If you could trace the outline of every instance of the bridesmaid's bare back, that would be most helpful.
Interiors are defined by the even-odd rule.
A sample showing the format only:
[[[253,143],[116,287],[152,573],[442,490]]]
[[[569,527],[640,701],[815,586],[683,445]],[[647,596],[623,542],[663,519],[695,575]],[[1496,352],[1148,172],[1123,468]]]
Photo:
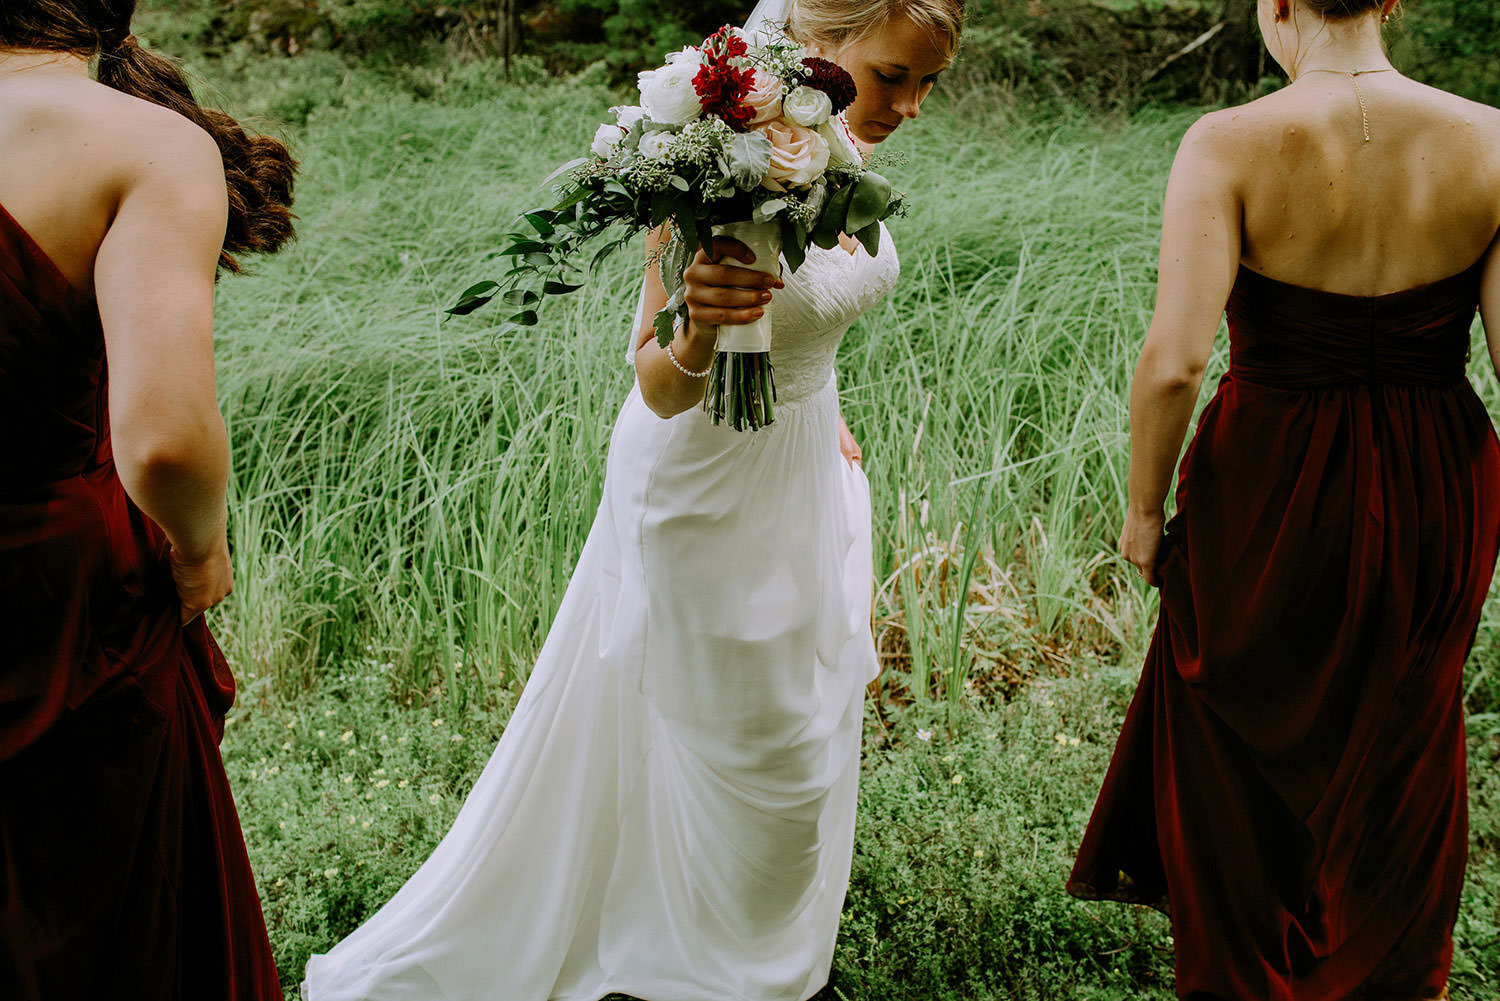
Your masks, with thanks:
[[[1486,254],[1500,230],[1500,111],[1412,81],[1393,72],[1362,74],[1355,82],[1342,73],[1310,73],[1296,84],[1250,104],[1210,115],[1201,125],[1228,182],[1238,190],[1243,210],[1241,259],[1246,266],[1281,281],[1355,295],[1376,295],[1426,284],[1465,270]]]
[[[0,201],[78,290],[92,294],[95,258],[125,195],[144,184],[167,187],[185,181],[192,187],[223,184],[218,151],[211,137],[178,114],[93,82],[68,57],[9,54],[0,73]],[[29,63],[23,72],[13,71],[22,59]],[[197,175],[190,179],[175,176],[186,171]]]

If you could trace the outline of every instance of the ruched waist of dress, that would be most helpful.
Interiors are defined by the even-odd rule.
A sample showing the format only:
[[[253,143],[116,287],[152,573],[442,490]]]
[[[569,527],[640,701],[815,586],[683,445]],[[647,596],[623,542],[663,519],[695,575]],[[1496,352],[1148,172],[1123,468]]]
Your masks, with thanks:
[[[1237,380],[1285,390],[1309,390],[1354,387],[1414,387],[1449,388],[1466,384],[1467,354],[1449,352],[1439,355],[1397,351],[1383,352],[1377,349],[1361,351],[1325,350],[1323,345],[1307,345],[1292,349],[1266,351],[1250,349],[1233,351],[1230,373]]]
[[[1231,375],[1237,379],[1281,389],[1300,390],[1357,386],[1451,388],[1464,383],[1478,296],[1478,273],[1474,269],[1429,285],[1379,296],[1354,296],[1291,285],[1242,267],[1226,309],[1231,343]]]

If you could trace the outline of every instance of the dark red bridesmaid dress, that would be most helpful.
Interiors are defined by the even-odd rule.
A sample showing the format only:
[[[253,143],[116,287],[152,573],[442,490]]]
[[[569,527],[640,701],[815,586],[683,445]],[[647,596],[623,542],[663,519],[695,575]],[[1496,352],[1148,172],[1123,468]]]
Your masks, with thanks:
[[[1169,906],[1175,941],[1178,995],[1193,1001],[1325,1001],[1428,998],[1442,990],[1448,973],[1468,841],[1462,677],[1500,548],[1500,450],[1489,417],[1464,375],[1482,270],[1478,266],[1436,284],[1380,297],[1353,297],[1291,286],[1242,268],[1228,305],[1232,363],[1183,461],[1175,516],[1161,554],[1161,618],[1068,888],[1075,896]]]
[[[202,619],[182,628],[163,535],[126,497],[113,465],[107,418],[104,344],[96,306],[75,291],[9,214],[0,207],[0,998],[11,1001],[280,1001],[282,996],[237,816],[217,746],[235,685]]]

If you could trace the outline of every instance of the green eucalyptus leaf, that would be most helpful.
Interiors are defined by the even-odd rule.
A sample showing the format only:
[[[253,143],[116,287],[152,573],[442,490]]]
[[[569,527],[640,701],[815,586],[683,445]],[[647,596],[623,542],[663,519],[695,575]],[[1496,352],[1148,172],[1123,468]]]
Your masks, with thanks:
[[[675,309],[665,308],[655,314],[653,321],[653,327],[658,345],[664,348],[672,341],[675,335],[676,313]]]
[[[555,280],[550,280],[544,283],[543,290],[544,294],[549,295],[560,295],[569,294],[577,291],[583,287],[583,283],[572,284]]]
[[[794,273],[800,268],[805,259],[805,237],[799,240],[797,236],[799,227],[783,216],[781,228],[782,232],[782,255],[786,262],[788,270]]]
[[[591,158],[585,157],[579,157],[565,163],[543,179],[540,186],[545,187],[551,184],[557,178],[585,164],[591,162]]]
[[[552,246],[548,243],[527,239],[518,239],[500,252],[502,256],[517,256],[549,252]]]
[[[551,237],[557,231],[554,222],[557,212],[550,210],[537,210],[526,213],[523,217],[543,239]]]
[[[500,287],[500,283],[492,280],[486,280],[475,284],[464,290],[460,295],[460,299],[482,296]]]
[[[839,235],[846,231],[850,203],[854,193],[853,185],[845,185],[835,191],[830,195],[814,229],[814,233],[819,246],[827,246],[830,239],[836,243]]]
[[[539,319],[537,311],[528,309],[515,314],[509,317],[506,322],[521,327],[532,327],[537,325]]]
[[[756,206],[752,213],[752,222],[766,222],[771,220],[775,215],[788,207],[788,201],[783,198],[772,198]]]
[[[466,295],[461,297],[459,302],[445,311],[446,315],[455,316],[467,315],[490,302],[493,296],[489,295],[470,296]]]
[[[527,307],[540,301],[540,295],[530,289],[512,289],[504,294],[501,298],[508,305],[515,307]]]
[[[868,170],[852,188],[852,196],[849,206],[848,215],[843,231],[850,233],[855,233],[887,216],[893,190],[891,183],[881,175]]]
[[[728,174],[742,191],[750,191],[761,184],[770,169],[772,150],[771,141],[762,131],[736,134],[729,139],[724,148],[724,156],[728,166]]]
[[[878,256],[881,236],[879,222],[875,222],[861,229],[854,235],[864,247],[871,257]]]

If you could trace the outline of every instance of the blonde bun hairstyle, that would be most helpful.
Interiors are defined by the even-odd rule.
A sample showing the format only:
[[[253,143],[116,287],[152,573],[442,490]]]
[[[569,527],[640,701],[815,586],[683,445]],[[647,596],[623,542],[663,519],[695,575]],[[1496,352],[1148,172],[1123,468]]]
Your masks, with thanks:
[[[792,38],[806,46],[816,45],[834,53],[859,42],[881,29],[894,17],[905,16],[929,33],[950,58],[956,53],[961,39],[965,15],[964,0],[826,0],[796,0],[790,13],[789,30]]]

